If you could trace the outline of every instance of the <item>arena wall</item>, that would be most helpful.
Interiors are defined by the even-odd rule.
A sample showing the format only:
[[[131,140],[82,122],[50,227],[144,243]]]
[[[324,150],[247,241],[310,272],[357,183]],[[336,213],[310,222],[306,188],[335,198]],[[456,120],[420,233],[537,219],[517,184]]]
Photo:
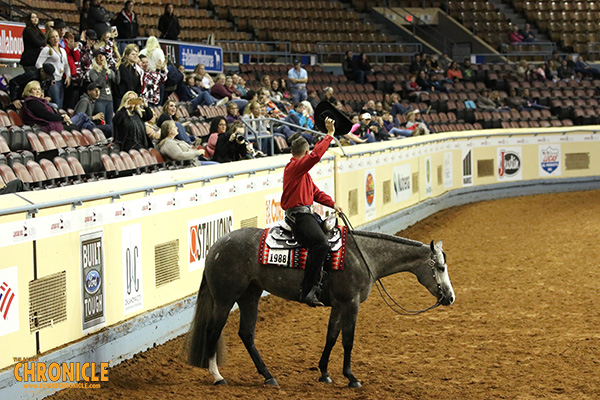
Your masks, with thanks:
[[[27,389],[15,379],[15,364],[19,359],[33,357],[42,362],[88,362],[116,364],[138,352],[183,333],[190,321],[206,252],[212,243],[226,232],[246,226],[267,227],[284,218],[279,204],[284,167],[290,156],[286,155],[228,164],[154,173],[0,197],[0,282],[4,299],[13,298],[0,311],[0,398],[39,398],[58,390],[54,388]],[[559,190],[600,188],[600,137],[595,130],[579,128],[534,130],[455,132],[330,150],[311,174],[318,185],[341,205],[355,227],[393,232],[444,208],[482,199]],[[324,215],[332,211],[319,206],[318,211]]]

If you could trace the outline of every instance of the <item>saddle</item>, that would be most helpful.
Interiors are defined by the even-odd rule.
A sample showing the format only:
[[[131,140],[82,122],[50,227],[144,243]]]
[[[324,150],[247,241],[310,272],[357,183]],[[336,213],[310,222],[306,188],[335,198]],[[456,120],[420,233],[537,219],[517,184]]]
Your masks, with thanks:
[[[304,269],[307,257],[308,249],[301,246],[296,240],[289,225],[284,221],[277,225],[263,230],[259,247],[258,262],[264,265],[274,265],[283,267]],[[347,226],[336,226],[326,233],[330,249],[324,265],[324,270],[343,270],[345,259],[347,236]]]

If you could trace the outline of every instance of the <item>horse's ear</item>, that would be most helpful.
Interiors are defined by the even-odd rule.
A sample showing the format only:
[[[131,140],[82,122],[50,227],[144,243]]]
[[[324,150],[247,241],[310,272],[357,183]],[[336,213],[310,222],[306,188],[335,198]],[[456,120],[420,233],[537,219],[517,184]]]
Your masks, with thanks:
[[[441,251],[442,247],[443,244],[441,240],[436,244],[436,248],[437,246]]]
[[[432,252],[436,252],[435,251],[434,241],[432,240],[430,244],[430,248]]]

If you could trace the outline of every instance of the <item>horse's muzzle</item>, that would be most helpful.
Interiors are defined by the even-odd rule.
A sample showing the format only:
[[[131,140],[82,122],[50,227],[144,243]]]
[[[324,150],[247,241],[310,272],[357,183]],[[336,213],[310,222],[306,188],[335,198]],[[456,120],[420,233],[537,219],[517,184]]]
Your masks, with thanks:
[[[440,303],[444,306],[448,306],[454,303],[455,297],[456,296],[452,295],[450,296],[444,296],[440,301]]]

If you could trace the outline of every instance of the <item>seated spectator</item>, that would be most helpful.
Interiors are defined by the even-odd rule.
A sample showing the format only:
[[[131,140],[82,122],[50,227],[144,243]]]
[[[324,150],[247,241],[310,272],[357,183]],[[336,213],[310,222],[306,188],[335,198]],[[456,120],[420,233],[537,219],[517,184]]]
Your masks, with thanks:
[[[315,124],[314,117],[314,110],[310,102],[308,101],[304,101],[300,103],[304,106],[305,109],[302,115],[306,115],[307,120],[306,127],[311,130],[314,129]]]
[[[537,101],[531,97],[530,91],[529,88],[523,88],[521,95],[523,99],[525,104],[523,108],[526,110],[533,110],[535,109],[540,110],[548,108],[544,106],[537,103]]]
[[[209,131],[210,133],[208,141],[206,145],[206,152],[208,157],[212,159],[215,150],[219,135],[224,134],[227,130],[227,123],[225,117],[219,116],[212,119],[210,125]]]
[[[227,123],[230,124],[241,119],[241,116],[239,112],[239,108],[236,103],[232,102],[228,102],[226,106],[227,113],[226,118]]]
[[[206,72],[204,64],[199,64],[195,67],[194,71],[194,75],[200,77],[202,82],[202,87],[206,90],[210,90],[210,89],[214,84],[214,82],[211,76]]]
[[[177,139],[185,142],[191,145],[195,143],[197,139],[196,137],[187,133],[185,126],[190,124],[190,122],[180,123],[177,114],[177,103],[172,100],[167,100],[163,106],[163,113],[158,117],[157,125],[162,128],[163,121],[171,120],[175,121],[178,132]]]
[[[95,127],[99,128],[104,133],[106,137],[112,137],[112,130],[111,126],[105,124],[105,117],[103,112],[94,113],[95,104],[100,95],[100,88],[94,81],[87,86],[86,91],[80,98],[74,109],[74,114],[84,113],[89,117],[92,122],[91,130]],[[90,129],[90,127],[85,127],[86,129]]]
[[[409,72],[416,75],[421,69],[421,55],[419,54],[415,54],[413,59],[409,67]]]
[[[153,108],[152,111],[152,117],[150,120],[145,122],[146,132],[150,140],[155,141],[160,140],[161,130],[156,123],[157,117],[156,113]]]
[[[392,93],[391,95],[391,99],[392,107],[390,113],[395,120],[398,114],[405,115],[409,110],[403,106],[400,102],[400,97],[398,93]]]
[[[271,95],[270,99],[281,109],[285,110],[285,106],[290,105],[289,100],[280,89],[281,88],[280,79],[274,79],[271,83],[271,92],[270,90]]]
[[[252,158],[252,148],[251,144],[247,143],[245,139],[245,129],[243,123],[239,121],[235,121],[229,128],[228,132],[220,133],[217,140],[212,160],[221,163],[231,162],[246,159]]]
[[[43,96],[43,92],[38,81],[30,81],[25,87],[23,91],[23,104],[20,112],[23,123],[31,126],[36,125],[40,126],[44,132],[49,132],[53,130],[60,132],[64,129],[63,122],[70,123],[70,119],[68,115],[61,116],[50,106],[48,102]]]
[[[438,82],[430,81],[426,75],[425,71],[420,71],[418,76],[415,82],[416,82],[417,86],[425,91],[430,92],[436,91],[441,92],[448,92],[447,88]]]
[[[458,64],[454,61],[453,60],[447,72],[447,77],[450,81],[455,82],[461,81],[463,80],[463,76],[461,71],[458,67]]]
[[[170,160],[180,161],[191,160],[195,166],[213,164],[217,163],[204,160],[200,162],[199,157],[204,158],[205,150],[198,150],[187,143],[176,139],[178,131],[174,121],[168,120],[161,125],[161,134],[158,145],[158,149],[163,156]]]
[[[174,8],[173,4],[165,4],[164,14],[160,18],[158,24],[158,29],[161,33],[160,38],[163,39],[173,40],[177,40],[180,33],[180,27],[178,19],[174,14]]]
[[[116,26],[120,39],[133,39],[139,37],[139,28],[137,16],[133,10],[134,4],[132,0],[127,0],[124,5],[123,9],[116,15],[113,21],[114,26]]]
[[[50,100],[49,93],[49,88],[54,79],[54,72],[55,70],[53,65],[49,63],[43,64],[41,69],[27,69],[23,74],[16,76],[9,81],[9,86],[10,96],[13,104],[17,109],[21,109],[21,99],[23,95],[23,89],[30,81],[37,81],[41,83],[41,87],[47,100]]]
[[[325,100],[335,105],[336,104],[338,100],[333,96],[335,90],[331,87],[325,87],[323,90],[323,95],[322,93],[321,100]]]
[[[216,105],[220,106],[226,103],[228,99],[217,101],[208,91],[201,89],[194,85],[196,82],[194,75],[187,75],[177,86],[176,93],[178,96],[180,101],[185,102],[191,102],[194,108],[205,105],[207,106]]]
[[[600,70],[596,68],[592,68],[585,60],[583,55],[579,55],[577,61],[575,62],[575,66],[574,71],[580,73],[585,76],[591,76],[595,79],[599,78],[600,76]]]
[[[353,125],[349,133],[355,135],[357,138],[348,138],[351,142],[360,144],[361,143],[371,143],[376,141],[374,134],[370,130],[371,119],[371,115],[368,113],[363,113],[360,118],[361,119],[360,123]]]
[[[489,93],[489,89],[482,89],[477,97],[476,102],[476,104],[477,108],[486,111],[496,111],[497,106],[495,102],[489,97],[490,91]]]
[[[424,135],[430,133],[429,129],[426,124],[418,119],[417,118],[418,114],[420,117],[420,112],[417,110],[413,111],[408,111],[407,118],[406,129],[413,130],[413,136]]]
[[[158,106],[160,103],[160,88],[167,80],[167,71],[166,67],[167,63],[166,60],[157,63],[154,70],[149,68],[149,59],[144,55],[140,55],[140,66],[143,72],[143,85],[142,96],[150,106]]]
[[[362,71],[363,82],[357,82],[360,83],[364,83],[365,80],[367,75],[372,75],[373,73],[373,69],[367,59],[367,55],[364,53],[360,53],[358,60],[356,62],[359,70]]]
[[[523,110],[526,103],[523,98],[519,97],[515,88],[511,88],[509,92],[509,96],[504,99],[504,105],[510,109],[514,109],[519,111]]]
[[[389,93],[385,93],[384,96],[382,104],[383,111],[390,112],[392,108],[393,104],[391,94]]]
[[[509,35],[508,39],[511,44],[516,44],[521,43],[524,41],[524,37],[519,33],[519,30],[517,26],[513,26],[512,30]]]
[[[522,42],[529,43],[534,42],[535,40],[535,35],[531,29],[530,24],[526,22],[524,29],[519,31],[519,35],[523,38]]]
[[[318,96],[316,91],[314,89],[310,89],[307,94],[307,100],[311,105],[314,110],[318,104],[319,104],[320,100]]]
[[[144,122],[149,121],[152,117],[152,110],[145,104],[145,100],[137,95],[133,90],[125,93],[118,109],[114,117],[113,126],[115,142],[119,144],[122,151],[127,152],[132,149],[138,150],[142,148],[148,149],[150,143],[148,139]]]
[[[216,79],[215,84],[211,87],[210,92],[211,95],[218,100],[221,100],[226,98],[229,99],[224,102],[230,101],[234,101],[238,106],[242,113],[248,102],[247,100],[242,99],[238,96],[225,87],[226,78],[224,74],[219,74]]]
[[[365,84],[364,75],[363,71],[359,67],[356,60],[354,59],[352,51],[348,50],[346,53],[346,57],[342,64],[342,69],[344,74],[348,80],[354,81],[360,84]]]
[[[561,79],[565,80],[574,79],[574,70],[571,66],[570,68],[568,61],[566,59],[562,61],[562,63],[558,68],[558,77]]]
[[[114,71],[108,67],[105,54],[100,50],[95,50],[94,54],[94,58],[92,62],[92,67],[88,75],[90,81],[97,84],[100,91],[100,95],[95,104],[94,114],[101,113],[104,115],[105,125],[112,127],[114,113],[112,88],[118,85],[121,79],[119,70]]]
[[[549,60],[546,64],[545,73],[546,79],[556,82],[560,79],[558,73],[558,71],[556,63],[554,60]]]
[[[253,101],[248,104],[242,118],[243,120],[247,121],[254,132],[248,131],[247,135],[247,139],[262,151],[264,154],[273,155],[269,141],[261,139],[259,144],[257,144],[257,139],[254,133],[255,132],[261,136],[266,136],[270,135],[269,126],[269,121],[263,121],[259,119],[263,118],[261,104],[257,101]]]
[[[475,73],[472,68],[471,62],[469,59],[465,59],[463,63],[462,73],[463,79],[463,80],[468,81],[473,81],[475,78]]]
[[[421,88],[417,83],[416,81],[417,77],[416,75],[410,75],[409,77],[409,81],[406,82],[405,87],[405,88],[407,95],[411,101],[417,101],[420,97]]]
[[[372,100],[368,100],[363,106],[361,110],[362,114],[367,113],[371,115],[371,116],[376,115],[377,115],[375,111],[375,102]]]
[[[138,97],[142,92],[142,85],[141,81],[143,72],[138,65],[139,61],[139,53],[137,45],[133,44],[129,44],[125,48],[121,62],[118,67],[118,71],[120,75],[120,82],[116,85],[113,99],[116,102],[123,98],[124,94],[130,91],[134,92]]]
[[[258,100],[261,104],[265,106],[269,118],[284,119],[286,116],[284,112],[280,110],[278,106],[269,98],[269,93],[265,88],[259,89]]]
[[[285,118],[285,121],[303,128],[312,129],[314,128],[314,120],[309,118],[309,113],[304,103],[306,102],[302,102],[300,103],[296,103]],[[296,132],[288,128],[284,133],[288,142],[292,135]],[[302,135],[308,142],[308,143],[312,143],[313,139],[313,136],[307,133],[303,132]]]

